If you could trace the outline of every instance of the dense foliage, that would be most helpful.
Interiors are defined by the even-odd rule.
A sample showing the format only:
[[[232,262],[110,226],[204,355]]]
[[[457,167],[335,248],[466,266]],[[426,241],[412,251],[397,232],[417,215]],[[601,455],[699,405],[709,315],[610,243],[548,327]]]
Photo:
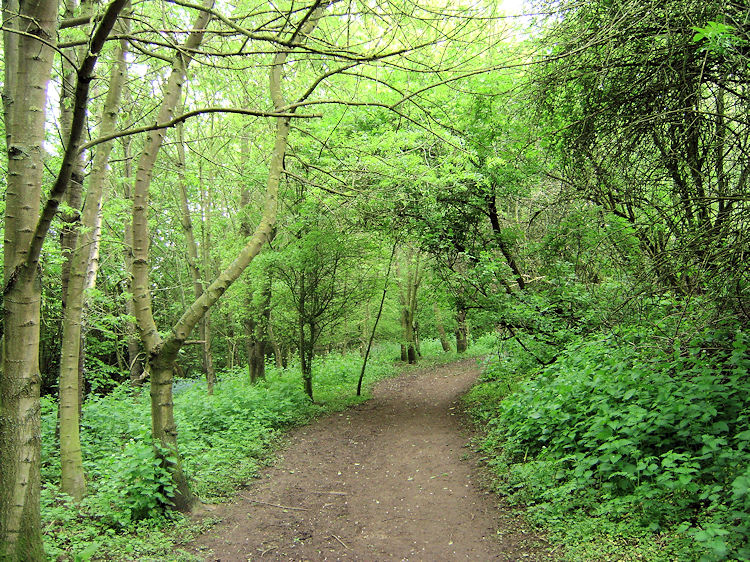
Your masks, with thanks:
[[[180,525],[180,535],[192,532],[189,524],[167,511],[174,491],[169,470],[156,457],[150,431],[148,396],[124,384],[109,394],[87,400],[83,410],[82,439],[87,474],[91,480],[90,493],[77,507],[57,488],[60,461],[56,433],[57,409],[54,400],[43,401],[43,482],[42,513],[49,555],[55,557],[96,553],[97,558],[160,559],[171,554],[176,539],[168,534],[169,521]],[[178,380],[175,387],[176,416],[180,427],[184,466],[200,499],[209,503],[232,497],[238,487],[247,483],[273,458],[273,448],[284,430],[327,412],[334,411],[366,399],[354,395],[361,365],[359,354],[332,353],[315,360],[319,404],[311,403],[303,392],[295,368],[279,369],[269,366],[266,378],[255,385],[248,385],[246,369],[238,368],[222,372],[212,395],[207,395],[205,384],[191,379]],[[394,373],[392,359],[397,353],[392,345],[378,348],[370,362],[367,379],[371,382]]]
[[[486,422],[487,433],[482,446],[489,453],[502,490],[514,502],[526,505],[531,518],[550,527],[580,551],[588,550],[591,557],[624,553],[626,549],[648,554],[650,559],[747,559],[750,536],[749,475],[747,469],[750,459],[750,426],[747,372],[750,362],[747,334],[734,325],[697,334],[684,348],[678,345],[667,351],[654,344],[655,329],[639,327],[599,335],[569,345],[558,360],[519,386],[514,393],[490,408],[487,400],[508,393],[509,369],[521,366],[517,360],[509,364],[493,362],[471,398],[476,415]],[[604,537],[625,535],[626,544]]]

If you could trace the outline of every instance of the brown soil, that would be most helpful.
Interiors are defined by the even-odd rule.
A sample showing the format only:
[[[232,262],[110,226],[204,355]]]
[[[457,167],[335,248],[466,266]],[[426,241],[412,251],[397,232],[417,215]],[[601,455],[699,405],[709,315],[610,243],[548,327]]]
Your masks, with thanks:
[[[498,505],[499,499],[481,486],[482,470],[466,443],[470,437],[461,418],[458,401],[475,380],[478,373],[475,360],[468,359],[452,364],[424,369],[378,384],[372,400],[345,412],[332,415],[293,432],[276,465],[239,494],[235,502],[215,507],[208,515],[221,521],[187,547],[190,551],[211,561],[283,560],[288,561],[358,560],[363,561],[392,560],[552,560],[548,545],[526,527],[517,515]]]

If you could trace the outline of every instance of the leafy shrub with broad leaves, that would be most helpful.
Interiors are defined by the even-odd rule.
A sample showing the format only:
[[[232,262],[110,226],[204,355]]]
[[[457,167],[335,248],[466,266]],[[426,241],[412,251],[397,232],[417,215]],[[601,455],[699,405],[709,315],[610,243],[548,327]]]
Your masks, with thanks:
[[[742,330],[703,333],[687,346],[666,352],[650,345],[650,333],[640,329],[569,346],[558,360],[497,406],[494,412],[483,411],[484,419],[489,419],[485,447],[504,482],[503,488],[514,500],[528,504],[533,517],[559,527],[570,525],[571,515],[577,511],[600,520],[620,524],[635,532],[670,533],[683,538],[683,546],[704,560],[750,559],[750,380],[748,376],[750,353],[747,336]]]

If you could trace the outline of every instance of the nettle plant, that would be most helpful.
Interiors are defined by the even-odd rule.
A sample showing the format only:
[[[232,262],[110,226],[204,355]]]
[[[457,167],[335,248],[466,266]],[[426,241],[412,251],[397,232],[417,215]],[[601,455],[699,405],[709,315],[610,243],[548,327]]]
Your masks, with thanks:
[[[572,346],[562,357],[501,404],[498,417],[492,420],[485,447],[503,450],[499,464],[506,478],[506,490],[518,500],[536,505],[531,509],[541,517],[556,517],[565,510],[582,510],[590,515],[620,521],[655,532],[670,531],[690,537],[707,559],[750,556],[750,382],[747,376],[750,359],[747,336],[743,331],[703,334],[684,349],[678,347],[669,353],[648,347],[648,336],[643,329]],[[716,344],[732,337],[733,345],[727,349]]]

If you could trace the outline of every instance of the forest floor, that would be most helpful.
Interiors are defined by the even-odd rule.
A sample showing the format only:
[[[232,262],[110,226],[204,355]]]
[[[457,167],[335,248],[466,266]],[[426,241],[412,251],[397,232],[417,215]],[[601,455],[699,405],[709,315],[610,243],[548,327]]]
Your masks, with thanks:
[[[479,376],[475,358],[449,364],[424,368],[378,383],[371,400],[341,413],[333,414],[292,432],[281,451],[278,462],[240,492],[234,502],[209,507],[199,516],[220,520],[185,549],[210,561],[284,560],[289,561],[359,560],[364,561],[393,560],[426,561],[459,560],[553,560],[549,545],[526,526],[518,513],[502,506],[500,499],[486,489],[486,471],[468,445],[471,436],[470,425],[460,410],[460,398]]]

